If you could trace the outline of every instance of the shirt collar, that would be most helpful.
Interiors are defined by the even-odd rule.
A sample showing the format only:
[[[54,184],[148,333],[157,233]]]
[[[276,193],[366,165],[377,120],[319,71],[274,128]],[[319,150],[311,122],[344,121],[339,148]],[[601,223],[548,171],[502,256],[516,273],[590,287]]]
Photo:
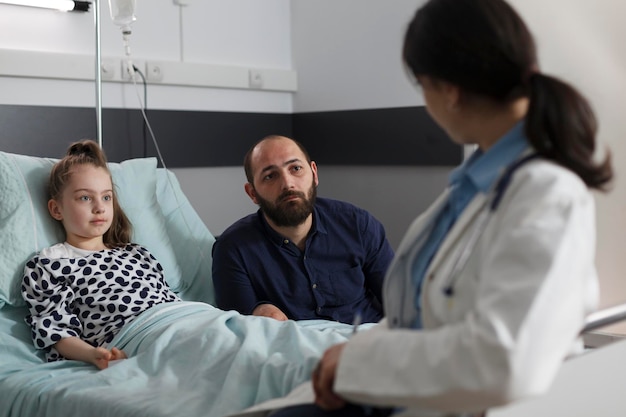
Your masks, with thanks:
[[[271,241],[278,245],[283,245],[286,238],[277,232],[270,226],[261,209],[259,208],[257,212],[258,219],[261,223],[263,228],[266,232]],[[327,234],[327,230],[324,224],[324,222],[319,213],[318,209],[316,205],[314,205],[313,214],[313,220],[312,224],[311,229],[307,238],[317,233]]]
[[[317,206],[318,205],[314,205],[313,216],[312,231],[311,229],[310,235],[314,235],[312,234],[317,233],[327,234],[327,230],[324,219],[319,213]]]
[[[491,147],[484,153],[479,149],[472,154],[464,163],[457,168],[453,170],[449,177],[449,181],[451,185],[457,185],[463,178],[467,178],[480,191],[485,193],[488,192],[492,185],[501,174],[505,168],[518,159],[521,154],[528,148],[528,142],[524,132],[524,122],[520,121]]]
[[[266,234],[269,239],[277,245],[282,245],[285,238],[278,233],[270,226],[265,217],[262,210],[259,208],[257,211],[257,218]]]

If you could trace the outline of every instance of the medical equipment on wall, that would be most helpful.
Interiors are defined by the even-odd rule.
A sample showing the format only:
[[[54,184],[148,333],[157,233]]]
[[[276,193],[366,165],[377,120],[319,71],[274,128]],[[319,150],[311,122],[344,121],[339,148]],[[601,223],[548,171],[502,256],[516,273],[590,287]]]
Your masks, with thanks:
[[[451,299],[455,294],[455,285],[470,256],[475,245],[484,232],[489,220],[498,207],[510,183],[515,172],[526,163],[540,156],[538,153],[531,153],[517,160],[507,167],[490,191],[490,195],[483,204],[476,222],[477,224],[473,230],[469,238],[465,243],[460,251],[457,258],[453,264],[452,270],[449,275],[442,291],[445,296]]]
[[[136,0],[109,0],[110,15],[113,22],[121,28],[125,47],[126,56],[130,57],[129,35],[132,33],[130,25],[136,20],[135,12]]]

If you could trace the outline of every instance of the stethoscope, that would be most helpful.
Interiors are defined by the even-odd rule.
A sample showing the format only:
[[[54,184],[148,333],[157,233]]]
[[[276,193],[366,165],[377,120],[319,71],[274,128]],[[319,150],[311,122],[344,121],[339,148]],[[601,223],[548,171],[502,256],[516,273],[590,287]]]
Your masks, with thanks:
[[[464,268],[471,254],[476,243],[484,232],[491,216],[497,209],[510,183],[515,172],[522,166],[528,162],[540,156],[538,153],[531,153],[517,160],[507,167],[490,191],[490,196],[481,207],[481,211],[477,220],[477,224],[463,247],[454,263],[451,271],[442,290],[444,295],[449,298],[455,296],[455,287],[461,272]]]

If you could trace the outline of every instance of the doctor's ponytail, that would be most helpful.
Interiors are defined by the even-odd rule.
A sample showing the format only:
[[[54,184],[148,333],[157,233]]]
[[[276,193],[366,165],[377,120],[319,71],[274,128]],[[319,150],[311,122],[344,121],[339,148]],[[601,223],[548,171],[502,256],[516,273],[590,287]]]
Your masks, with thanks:
[[[523,97],[528,97],[530,101],[525,123],[526,134],[531,144],[543,156],[573,171],[590,187],[603,190],[613,175],[609,154],[601,163],[595,161],[597,123],[594,114],[586,99],[571,86],[553,77],[539,73],[537,67],[536,47],[532,35],[523,21],[513,8],[504,0],[429,0],[416,13],[409,25],[404,38],[403,59],[409,69],[415,76],[424,75],[451,83],[470,95],[474,94],[504,105]]]
[[[602,162],[597,163],[593,160],[596,149],[596,141],[597,123],[593,110],[585,98],[571,86],[556,78],[539,73],[533,73],[528,80],[530,103],[525,122],[525,132],[532,145],[540,154],[549,159],[553,160],[576,173],[590,188],[604,190],[613,175],[609,154]]]

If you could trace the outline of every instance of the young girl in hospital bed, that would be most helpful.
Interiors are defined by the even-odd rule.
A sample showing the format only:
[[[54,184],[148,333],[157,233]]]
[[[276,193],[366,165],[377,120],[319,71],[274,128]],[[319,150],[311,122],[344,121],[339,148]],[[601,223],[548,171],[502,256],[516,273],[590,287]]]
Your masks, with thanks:
[[[539,71],[532,36],[518,14],[503,0],[429,0],[420,8],[406,30],[403,58],[424,94],[427,111],[458,145],[478,145],[475,153],[450,175],[450,188],[408,229],[385,278],[384,293],[385,319],[377,326],[327,350],[311,379],[316,404],[281,409],[273,417],[346,416],[363,415],[373,410],[345,404],[363,404],[385,408],[376,412],[416,416],[481,414],[489,408],[547,392],[564,359],[580,345],[578,337],[587,315],[597,307],[598,289],[594,264],[595,242],[595,220],[594,201],[590,189],[603,190],[613,176],[609,159],[594,159],[596,124],[590,105],[574,88]]]
[[[54,165],[50,174],[48,208],[51,216],[62,223],[67,241],[42,250],[26,263],[22,285],[22,294],[30,313],[25,320],[31,327],[35,348],[46,350],[47,360],[72,359],[90,363],[101,369],[107,368],[110,361],[126,358],[124,352],[116,348],[108,349],[102,346],[111,342],[120,329],[144,311],[157,304],[180,301],[179,297],[170,290],[164,279],[162,266],[144,247],[130,242],[131,224],[119,205],[104,153],[95,142],[88,140],[71,144],[64,158]]]

